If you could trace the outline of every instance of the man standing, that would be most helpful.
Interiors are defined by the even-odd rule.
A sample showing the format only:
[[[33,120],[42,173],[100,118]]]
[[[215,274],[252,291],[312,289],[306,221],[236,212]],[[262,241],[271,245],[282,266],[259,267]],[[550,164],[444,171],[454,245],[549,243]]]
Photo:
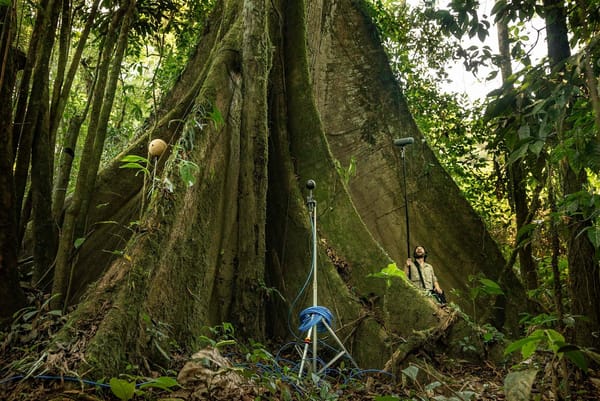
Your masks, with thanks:
[[[405,272],[410,282],[418,288],[429,291],[431,291],[436,294],[442,295],[443,291],[440,287],[432,265],[426,262],[427,257],[427,253],[424,247],[418,245],[414,250],[413,255],[413,259],[407,259],[405,268]],[[445,303],[445,297],[438,298],[436,295],[436,299],[441,303]]]

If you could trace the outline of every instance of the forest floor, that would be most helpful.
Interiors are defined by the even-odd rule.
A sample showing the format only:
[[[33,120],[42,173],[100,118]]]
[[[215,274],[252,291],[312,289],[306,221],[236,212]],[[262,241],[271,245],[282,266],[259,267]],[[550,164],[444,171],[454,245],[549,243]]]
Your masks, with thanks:
[[[418,350],[393,373],[377,370],[350,369],[352,361],[345,355],[337,361],[335,352],[328,356],[326,347],[320,348],[319,357],[334,364],[323,373],[309,375],[310,355],[301,365],[303,344],[291,343],[281,347],[282,343],[242,345],[233,338],[207,339],[206,347],[193,355],[171,355],[170,367],[151,369],[151,361],[144,361],[145,373],[135,365],[117,377],[100,379],[83,374],[79,376],[67,367],[75,365],[80,353],[64,350],[55,356],[48,353],[54,336],[67,320],[62,314],[48,311],[48,299],[23,310],[10,326],[0,331],[0,401],[71,400],[104,401],[121,400],[181,401],[214,400],[243,401],[340,400],[406,401],[410,400],[461,401],[531,400],[542,401],[559,400],[600,401],[600,372],[596,366],[585,373],[549,352],[523,366],[514,384],[505,387],[505,380],[514,366],[495,364],[489,361],[469,362],[465,360],[449,359],[446,355]],[[326,364],[318,360],[319,367]],[[530,381],[520,379],[527,376]]]
[[[214,348],[209,347],[194,355],[193,360],[180,362],[181,369],[171,371],[170,377],[143,378],[130,373],[112,381],[92,382],[63,375],[35,374],[28,378],[16,374],[10,375],[4,367],[18,365],[9,352],[3,352],[0,358],[3,376],[0,380],[0,400],[17,401],[50,400],[54,401],[81,400],[93,401],[128,400],[190,401],[195,400],[263,401],[270,400],[341,400],[405,401],[410,400],[460,401],[473,400],[485,401],[508,400],[554,400],[565,399],[583,401],[600,400],[599,372],[591,371],[587,376],[580,375],[569,379],[569,395],[562,398],[558,395],[548,368],[540,370],[532,387],[517,389],[514,397],[505,396],[504,381],[508,371],[489,362],[475,364],[464,361],[448,360],[443,356],[417,355],[408,367],[396,377],[381,371],[359,371],[341,368],[332,369],[330,374],[323,376],[303,375],[303,381],[283,366],[264,362],[248,363],[248,355],[237,354],[226,358]],[[235,362],[243,359],[244,363]]]

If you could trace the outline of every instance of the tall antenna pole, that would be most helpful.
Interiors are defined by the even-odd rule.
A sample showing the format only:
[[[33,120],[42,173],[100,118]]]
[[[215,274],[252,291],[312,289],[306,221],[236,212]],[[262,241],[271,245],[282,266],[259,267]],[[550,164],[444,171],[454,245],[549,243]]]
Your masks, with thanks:
[[[408,257],[406,258],[411,258],[410,251],[410,232],[409,217],[408,204],[407,193],[406,170],[405,152],[405,148],[403,145],[401,148],[401,156],[403,164],[403,176],[404,198],[405,217],[406,223],[406,237],[407,253]]]
[[[406,237],[407,253],[409,259],[411,257],[410,252],[410,233],[409,216],[408,205],[407,192],[406,173],[405,150],[406,146],[414,143],[414,138],[410,137],[405,138],[397,139],[394,140],[394,145],[400,147],[401,152],[401,156],[403,167],[403,176],[404,198],[404,202],[406,225]]]
[[[313,308],[318,306],[318,288],[317,271],[318,273],[317,264],[317,242],[316,237],[317,233],[316,226],[316,201],[313,197],[313,192],[312,192],[316,185],[313,180],[309,180],[306,185],[309,190],[309,194],[307,199],[307,203],[311,220],[312,232],[312,258],[313,290]],[[312,329],[313,363],[313,371],[317,372],[317,352],[318,342],[316,325]]]

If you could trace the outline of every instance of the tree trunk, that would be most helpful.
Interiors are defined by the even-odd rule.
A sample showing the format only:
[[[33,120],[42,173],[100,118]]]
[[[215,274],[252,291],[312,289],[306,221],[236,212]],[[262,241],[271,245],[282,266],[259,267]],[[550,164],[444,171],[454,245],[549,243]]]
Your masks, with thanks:
[[[0,295],[0,321],[10,318],[14,312],[25,305],[25,297],[19,284],[19,278],[17,270],[18,247],[17,242],[18,235],[17,228],[17,212],[13,168],[14,157],[13,150],[13,138],[12,111],[11,107],[0,107],[0,114]],[[18,53],[11,46],[14,36],[15,10],[10,6],[0,6],[0,21],[2,21],[2,29],[0,35],[0,103],[4,105],[11,105],[18,66],[17,59]]]
[[[32,145],[31,186],[32,208],[32,227],[34,255],[33,281],[37,282],[52,267],[56,253],[58,237],[58,226],[52,215],[52,193],[54,149],[53,142],[50,136],[49,117],[49,99],[48,88],[46,87],[43,94],[40,109],[40,115],[35,130],[34,139]]]
[[[54,41],[55,26],[56,22],[53,17],[55,11],[54,0],[45,0],[40,2],[28,51],[26,63],[20,85],[15,115],[15,134],[14,141],[16,161],[14,171],[16,194],[17,217],[20,217],[25,194],[31,159],[32,145],[39,116],[43,93],[48,84],[49,61]],[[20,221],[20,226],[28,223]]]
[[[598,300],[600,296],[600,269],[595,255],[596,250],[585,233],[586,229],[590,227],[591,221],[585,217],[583,213],[574,213],[568,217],[567,231],[568,235],[567,242],[570,288],[572,303],[571,311],[573,315],[585,317],[575,319],[575,340],[578,345],[600,347],[600,337],[591,335],[600,331],[600,304]],[[560,63],[564,62],[570,55],[565,7],[562,0],[544,0],[544,7],[546,11],[546,25],[548,41],[548,52],[552,66],[556,68],[561,68]],[[562,174],[564,195],[576,193],[585,189],[587,185],[587,175],[585,170],[575,171],[567,160],[562,160]],[[565,127],[557,127],[560,140]]]
[[[245,338],[297,338],[298,312],[308,306],[314,288],[319,303],[334,312],[337,334],[362,367],[383,367],[393,353],[392,338],[414,336],[413,331],[437,326],[446,314],[402,279],[386,287],[384,281],[367,277],[393,262],[389,254],[400,255],[396,245],[405,237],[398,220],[403,216],[396,194],[401,192],[397,151],[391,142],[402,129],[420,139],[372,26],[351,0],[325,2],[232,0],[218,2],[206,33],[176,86],[165,98],[155,118],[155,129],[123,152],[145,155],[148,138],[160,137],[172,146],[158,162],[159,181],[139,227],[121,251],[122,256],[111,261],[102,250],[111,250],[113,233],[127,234],[123,227],[139,212],[142,180],[119,169],[119,156],[99,177],[90,203],[89,225],[108,220],[120,223],[93,232],[78,251],[77,266],[73,281],[82,287],[97,275],[102,275],[81,300],[51,360],[68,360],[69,367],[96,375],[115,375],[127,364],[166,364],[162,352],[176,343],[191,353],[203,328],[230,321]],[[416,164],[410,168],[411,208],[417,221],[416,238],[435,250],[446,287],[467,288],[462,278],[472,272],[484,271],[488,277],[497,278],[503,265],[501,254],[481,223],[425,144],[416,140]],[[309,178],[318,182],[313,194],[317,202],[317,255],[318,288],[304,286],[311,267],[310,218],[303,197],[304,184]],[[362,169],[349,188],[336,172],[334,154],[344,163],[355,154]],[[515,322],[522,295],[517,284],[507,287],[507,319],[497,324]],[[180,163],[197,164],[194,185],[188,185],[177,173]],[[82,340],[86,344],[84,352],[69,352]],[[109,202],[112,206],[101,211],[94,206]],[[209,117],[210,110],[218,110],[222,118]],[[467,240],[477,245],[464,253]],[[331,60],[345,60],[336,66]]]
[[[491,308],[485,302],[476,306],[483,310],[477,311],[508,331],[516,333],[518,314],[524,297],[523,288],[511,271],[502,276],[504,260],[496,244],[487,231],[484,224],[465,200],[456,185],[442,168],[415,125],[405,100],[398,86],[377,36],[376,29],[359,7],[353,7],[344,2],[310,1],[309,6],[309,41],[313,88],[330,149],[344,167],[355,159],[357,175],[350,179],[349,188],[353,203],[372,236],[399,265],[406,259],[406,224],[403,204],[402,165],[399,152],[392,144],[393,138],[414,137],[415,143],[406,149],[408,216],[410,229],[411,249],[420,244],[429,250],[429,258],[443,287],[448,294],[453,289],[464,295],[469,293],[470,282],[465,278],[480,273],[495,281],[503,281],[507,304],[502,308]],[[450,299],[471,313],[475,312],[465,297],[460,298],[450,295]],[[327,213],[334,225],[338,223],[336,213]],[[361,248],[360,242],[351,242],[349,248]],[[367,271],[359,271],[357,276],[366,275]]]
[[[60,153],[61,157],[54,189],[53,194],[52,208],[53,208],[52,214],[55,221],[62,222],[62,214],[68,185],[70,179],[72,164],[75,154],[76,145],[80,131],[82,125],[89,109],[90,103],[89,101],[81,114],[73,117],[70,122],[62,144],[62,148]],[[51,125],[51,134],[55,135],[58,128],[61,117],[64,111],[71,88],[82,57],[83,52],[93,24],[95,20],[100,0],[95,0],[91,6],[84,28],[81,33],[69,68],[67,74],[58,94],[55,87],[55,97],[52,102]],[[88,97],[91,97],[91,93],[88,93]]]
[[[76,235],[85,235],[84,230],[89,203],[98,171],[106,134],[109,116],[111,111],[122,61],[125,53],[129,27],[135,8],[136,0],[130,0],[115,13],[110,24],[102,52],[102,60],[98,68],[96,84],[92,100],[90,121],[76,186],[74,198],[67,210],[62,228],[62,232],[57,253],[55,273],[52,293],[56,295],[54,302],[55,307],[65,307],[70,295],[73,270],[72,260]]]
[[[62,113],[56,116],[52,113],[56,111],[56,106],[60,100],[63,85],[65,78],[65,74],[70,46],[72,27],[72,17],[71,4],[70,0],[61,0],[61,16],[60,32],[58,36],[58,57],[55,78],[52,88],[52,95],[50,101],[50,125],[49,130],[51,135],[52,143],[56,142],[56,133],[58,126],[59,117],[62,116]]]
[[[516,231],[517,231],[515,248],[518,248],[519,258],[519,264],[522,282],[527,290],[534,290],[538,288],[537,266],[533,257],[533,249],[531,245],[531,231],[529,230],[523,233],[522,229],[531,222],[532,214],[529,209],[526,180],[527,176],[527,172],[521,159],[513,162],[508,162],[507,168],[510,190],[510,198],[516,218]],[[499,48],[502,59],[501,72],[503,84],[507,83],[512,73],[509,31],[507,22],[501,20],[496,23],[498,34],[498,38]],[[510,154],[505,155],[506,160],[510,160]]]

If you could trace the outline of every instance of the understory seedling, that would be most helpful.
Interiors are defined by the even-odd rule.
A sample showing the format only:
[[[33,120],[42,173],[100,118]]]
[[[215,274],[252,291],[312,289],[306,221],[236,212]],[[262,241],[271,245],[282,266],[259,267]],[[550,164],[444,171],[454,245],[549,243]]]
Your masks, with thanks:
[[[109,381],[111,392],[122,401],[129,401],[135,396],[145,396],[149,394],[148,390],[155,389],[170,392],[175,387],[179,386],[176,379],[164,376],[144,382],[140,384],[136,384],[137,377],[128,376],[129,380],[118,378],[111,378]]]

